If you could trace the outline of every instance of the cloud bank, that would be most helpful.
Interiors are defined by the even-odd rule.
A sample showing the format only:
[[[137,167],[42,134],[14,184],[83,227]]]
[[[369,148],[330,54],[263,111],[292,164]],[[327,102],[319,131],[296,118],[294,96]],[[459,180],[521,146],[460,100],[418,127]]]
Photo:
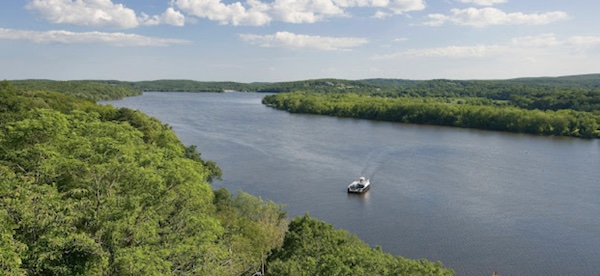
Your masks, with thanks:
[[[220,0],[171,0],[171,6],[163,14],[150,16],[144,13],[139,14],[122,4],[117,4],[110,0],[30,0],[26,8],[38,14],[40,18],[56,24],[68,24],[81,26],[120,28],[124,29],[163,24],[178,26],[183,26],[185,22],[185,16],[181,11],[190,16],[216,21],[220,24],[256,26],[264,26],[273,21],[278,21],[288,23],[313,23],[325,20],[332,17],[346,17],[350,15],[347,9],[357,7],[367,7],[380,9],[375,13],[374,17],[381,18],[413,11],[425,10],[425,0],[275,0],[271,1],[249,0],[227,3]]]
[[[389,60],[405,58],[485,58],[497,56],[509,57],[520,56],[527,57],[551,55],[555,53],[568,54],[584,55],[586,50],[598,47],[600,48],[600,36],[573,36],[565,38],[558,37],[554,34],[544,34],[536,36],[513,37],[507,44],[485,44],[466,46],[451,46],[431,48],[410,49],[392,54],[374,56],[373,59],[378,60]]]
[[[152,16],[142,13],[139,17],[135,11],[121,4],[116,4],[109,0],[31,0],[26,6],[26,8],[36,13],[42,18],[50,22],[60,24],[68,24],[82,26],[120,28],[124,29],[133,28],[144,25],[151,25],[166,24],[178,26],[184,26],[185,16],[172,8],[168,8],[163,14]]]
[[[184,40],[159,38],[143,36],[134,34],[118,33],[92,32],[73,32],[61,30],[54,30],[42,32],[38,31],[28,31],[0,28],[0,40],[11,40],[30,41],[36,43],[49,43],[72,44],[95,44],[99,43],[117,46],[166,46],[175,45],[188,44],[191,42]]]
[[[334,17],[346,17],[350,15],[347,9],[357,7],[366,7],[384,9],[388,12],[378,11],[375,16],[379,18],[392,14],[400,14],[412,11],[417,11],[425,9],[425,0],[419,0],[275,0],[271,2],[263,2],[259,0],[248,0],[244,2],[234,2],[227,5],[219,0],[173,0],[173,5],[188,14],[197,17],[219,22],[221,24],[260,26],[266,25],[273,21],[278,21],[288,23],[314,23]]]
[[[304,48],[308,49],[329,51],[334,50],[347,50],[367,43],[369,41],[363,38],[345,37],[331,37],[317,36],[301,35],[288,32],[278,32],[271,35],[241,34],[238,36],[243,40],[252,45],[256,45],[262,47],[277,47],[301,49]]]
[[[479,9],[475,8],[468,8],[466,9],[452,9],[450,15],[438,14],[432,14],[428,15],[429,20],[424,24],[430,26],[440,26],[448,23],[457,25],[461,25],[481,28],[493,25],[541,25],[548,24],[553,22],[565,20],[569,18],[565,12],[557,11],[542,13],[538,13],[528,14],[519,12],[511,13],[507,13],[501,10],[494,8],[483,8]]]
[[[506,0],[459,0],[457,1],[462,3],[469,4],[473,4],[483,6],[492,6],[498,4],[506,3],[508,1]]]
[[[229,25],[263,26],[275,21],[298,24],[303,23],[314,23],[334,17],[346,17],[351,16],[347,9],[356,7],[373,8],[378,9],[374,15],[375,18],[383,18],[412,11],[419,11],[425,9],[425,0],[275,0],[271,1],[249,0],[226,3],[221,0],[171,0],[171,6],[163,14],[150,16],[144,13],[139,14],[122,4],[113,3],[113,0],[29,0],[26,8],[38,14],[40,18],[56,24],[68,24],[81,26],[120,28],[124,29],[163,24],[178,26],[183,26],[186,18],[183,12],[190,16],[201,18]]]

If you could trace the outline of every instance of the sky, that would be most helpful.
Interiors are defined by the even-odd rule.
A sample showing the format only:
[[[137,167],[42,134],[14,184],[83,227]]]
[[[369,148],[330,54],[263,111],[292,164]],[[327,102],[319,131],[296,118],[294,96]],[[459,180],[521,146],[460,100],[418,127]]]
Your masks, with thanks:
[[[554,76],[600,73],[600,1],[593,0],[297,0],[5,0],[0,9],[0,79],[49,79],[60,80],[105,79],[131,81],[166,79],[186,79],[202,81],[271,82],[327,78],[349,79],[386,78],[426,80],[431,79],[503,79],[521,77]]]

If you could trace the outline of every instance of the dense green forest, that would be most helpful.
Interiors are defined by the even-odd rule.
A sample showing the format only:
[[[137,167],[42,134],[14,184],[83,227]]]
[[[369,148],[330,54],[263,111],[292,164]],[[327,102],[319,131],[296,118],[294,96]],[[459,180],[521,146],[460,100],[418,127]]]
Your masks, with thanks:
[[[294,113],[305,113],[409,123],[451,126],[546,135],[556,135],[586,138],[600,138],[600,116],[596,113],[577,111],[569,109],[555,111],[551,110],[530,110],[512,106],[508,103],[481,98],[415,97],[400,97],[390,98],[346,93],[342,94],[323,94],[298,92],[270,95],[262,99],[265,104]]]
[[[91,101],[53,92],[14,87],[5,80],[0,87],[0,275],[251,275],[259,270],[274,275],[348,275],[357,273],[365,275],[452,275],[452,271],[427,260],[410,260],[389,255],[367,245],[354,236],[308,216],[293,219],[289,225],[282,205],[238,191],[234,196],[226,189],[212,190],[210,182],[221,177],[221,171],[215,163],[203,159],[195,146],[184,146],[169,126],[138,111],[95,104]]]
[[[105,100],[120,99],[131,96],[141,95],[141,90],[132,88],[127,86],[104,83],[93,81],[64,81],[42,80],[16,80],[11,82],[14,87],[21,90],[32,91],[46,91],[63,93],[74,97],[95,100]]]
[[[600,74],[557,77],[525,78],[502,80],[452,80],[444,79],[422,80],[382,79],[349,80],[327,79],[269,83],[208,82],[186,80],[163,80],[132,82],[108,80],[68,81],[28,80],[14,81],[14,87],[24,91],[55,91],[81,98],[96,100],[115,99],[140,94],[144,91],[181,92],[218,92],[235,91],[279,93],[302,92],[294,95],[267,97],[265,103],[289,111],[411,123],[441,125],[536,134],[595,138],[599,137],[600,111]],[[306,92],[322,94],[317,97]]]
[[[332,225],[314,219],[306,215],[292,220],[289,226],[289,231],[286,235],[282,247],[276,250],[268,259],[269,267],[268,274],[285,276],[292,275],[419,275],[452,275],[453,271],[443,268],[439,262],[433,263],[426,260],[409,260],[402,257],[393,257],[392,255],[383,253],[379,247],[371,248],[356,237],[343,230],[334,230]]]
[[[385,97],[436,97],[449,98],[474,97],[498,101],[505,101],[516,107],[527,109],[554,110],[570,109],[580,111],[600,113],[600,74],[590,74],[573,76],[528,78],[501,80],[452,80],[444,79],[422,80],[384,79],[347,80],[335,79],[324,79],[267,83],[211,82],[205,82],[189,80],[162,80],[133,82],[110,80],[67,81],[33,80],[19,80],[11,82],[16,88],[31,91],[35,90],[61,92],[75,97],[96,100],[119,99],[125,97],[139,95],[144,91],[171,92],[218,92],[235,91],[281,93],[288,92],[345,93],[354,93]]]
[[[166,80],[135,82],[89,80],[77,81],[26,80],[0,82],[0,267],[2,275],[251,275],[258,271],[273,275],[452,275],[452,270],[442,267],[440,263],[396,257],[371,247],[351,234],[306,215],[288,221],[283,205],[238,191],[234,195],[225,189],[212,190],[211,182],[221,178],[221,170],[214,162],[203,159],[196,146],[184,146],[169,126],[138,111],[95,104],[94,100],[116,99],[138,95],[145,91],[223,92],[228,91],[267,92],[278,93],[264,98],[263,103],[288,111],[411,123],[442,125],[536,134],[600,138],[600,75],[581,75],[552,78],[529,78],[506,80],[426,80],[373,79],[355,81],[327,79],[272,83],[201,82],[182,80]]]
[[[430,97],[445,98],[474,97],[498,101],[505,101],[517,107],[528,109],[550,110],[571,109],[579,111],[596,112],[600,111],[600,88],[589,87],[585,85],[580,85],[568,83],[553,83],[541,81],[521,82],[511,80],[493,81],[468,81],[440,79],[420,82],[410,85],[391,86],[384,89],[369,91],[363,94],[386,97]],[[600,85],[600,76],[596,81]]]
[[[346,92],[350,91],[357,92],[378,89],[378,86],[366,82],[334,79],[320,79],[316,80],[308,80],[287,82],[267,83],[212,82],[205,82],[189,80],[162,80],[133,82],[112,80],[59,81],[45,80],[15,80],[11,82],[15,88],[23,90],[34,91],[34,90],[59,92],[76,97],[97,100],[119,99],[130,96],[140,95],[144,91],[161,92],[226,92],[230,91],[251,92],[260,92],[277,93],[298,91],[325,92]]]
[[[162,80],[134,82],[116,81],[96,81],[98,82],[112,85],[123,86],[142,91],[169,92],[225,92],[229,91],[252,92],[265,92],[274,93],[291,92],[300,90],[305,91],[320,92],[343,91],[363,91],[366,89],[377,89],[379,86],[360,81],[356,81],[333,79],[319,79],[317,80],[308,80],[287,82],[265,83],[214,82],[206,82],[187,80]]]

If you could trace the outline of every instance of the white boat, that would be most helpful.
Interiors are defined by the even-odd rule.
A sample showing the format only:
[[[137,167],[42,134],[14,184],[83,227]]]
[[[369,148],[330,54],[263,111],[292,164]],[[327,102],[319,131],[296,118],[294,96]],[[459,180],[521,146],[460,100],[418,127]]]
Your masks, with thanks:
[[[363,193],[369,190],[370,186],[370,180],[364,177],[360,177],[359,179],[354,181],[350,184],[348,186],[348,193]]]

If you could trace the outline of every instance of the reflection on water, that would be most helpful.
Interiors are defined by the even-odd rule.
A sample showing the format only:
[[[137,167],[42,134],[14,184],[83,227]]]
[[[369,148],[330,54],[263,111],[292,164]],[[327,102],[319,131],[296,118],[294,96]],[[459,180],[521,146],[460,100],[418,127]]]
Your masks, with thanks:
[[[185,144],[196,144],[203,158],[216,161],[223,170],[223,181],[213,185],[235,191],[239,189],[286,205],[290,216],[308,214],[350,231],[372,245],[381,245],[385,251],[416,259],[440,260],[461,275],[489,275],[496,270],[501,275],[600,275],[600,184],[600,144],[598,140],[591,141],[571,138],[544,137],[453,128],[410,125],[308,115],[290,114],[263,106],[256,94],[230,93],[223,94],[159,93],[145,93],[144,96],[110,102],[114,105],[137,108],[170,124]],[[366,194],[347,194],[346,188],[353,178],[362,175],[370,178],[373,186]]]
[[[359,194],[357,193],[347,193],[347,196],[349,200],[355,200],[359,202],[364,205],[369,204],[370,192],[366,192],[364,193]]]

